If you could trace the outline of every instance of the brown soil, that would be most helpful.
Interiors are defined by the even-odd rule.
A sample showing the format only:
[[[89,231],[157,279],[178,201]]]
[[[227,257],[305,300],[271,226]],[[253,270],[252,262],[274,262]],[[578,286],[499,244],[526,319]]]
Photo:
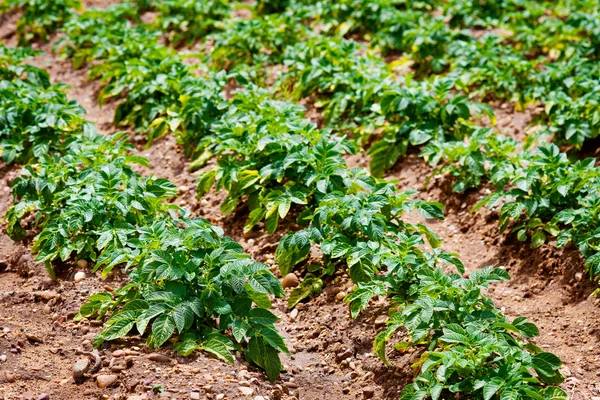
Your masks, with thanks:
[[[385,302],[376,302],[356,320],[350,319],[347,306],[338,298],[352,286],[346,275],[338,275],[329,283],[324,293],[299,307],[297,317],[288,310],[284,299],[276,300],[274,312],[282,318],[277,328],[286,336],[292,355],[284,357],[285,371],[277,383],[269,383],[262,373],[238,357],[233,367],[201,353],[187,358],[176,357],[170,348],[161,349],[162,360],[145,347],[137,336],[98,349],[103,365],[95,375],[117,375],[116,383],[107,388],[99,389],[94,375],[79,383],[73,382],[72,371],[74,361],[86,357],[76,352],[92,350],[91,340],[101,327],[91,322],[74,323],[72,318],[89,294],[120,286],[124,278],[118,274],[102,281],[98,275],[86,270],[87,277],[79,283],[74,283],[75,266],[61,271],[62,280],[52,282],[41,265],[34,262],[27,248],[0,234],[0,357],[0,390],[0,399],[36,399],[44,393],[51,399],[73,400],[90,399],[221,399],[254,398],[315,399],[397,398],[402,388],[412,377],[411,365],[417,354],[389,354],[395,368],[387,368],[372,352],[372,341],[380,326],[375,326],[376,317],[386,313]],[[509,317],[526,316],[539,326],[541,333],[535,343],[561,356],[565,363],[563,370],[567,378],[563,386],[573,399],[589,399],[600,395],[600,339],[598,299],[588,297],[594,286],[585,275],[582,260],[575,249],[556,249],[552,244],[533,250],[496,229],[497,216],[492,209],[473,214],[469,210],[487,189],[460,194],[451,193],[449,181],[436,179],[418,196],[440,201],[447,206],[447,220],[430,224],[444,240],[446,249],[458,253],[469,271],[488,265],[503,266],[511,273],[511,281],[492,286],[488,293]],[[179,186],[181,197],[176,201],[221,227],[257,259],[271,264],[276,246],[286,227],[271,236],[258,229],[246,238],[242,233],[244,214],[223,216],[218,209],[224,194],[212,193],[197,201],[194,182],[198,173],[188,173],[188,164],[172,136],[158,140],[148,149],[143,149],[143,138],[132,135],[132,139],[153,165],[150,173],[170,179]],[[69,95],[83,106],[102,132],[110,133],[116,130],[112,123],[113,106],[98,107],[95,96],[99,88],[97,82],[87,82],[87,70],[74,71],[69,63],[48,55],[35,59],[35,64],[48,68],[54,82],[64,82],[70,85]],[[400,163],[387,177],[398,180],[399,190],[422,189],[430,170],[414,153]],[[12,201],[8,184],[19,173],[18,169],[0,165],[0,213],[4,214]],[[521,138],[529,117],[512,113],[506,107],[498,115],[515,138]],[[355,166],[369,163],[362,155],[348,160]],[[51,55],[49,44],[41,47]],[[105,1],[95,1],[94,5],[105,5]],[[0,34],[7,35],[6,24]]]

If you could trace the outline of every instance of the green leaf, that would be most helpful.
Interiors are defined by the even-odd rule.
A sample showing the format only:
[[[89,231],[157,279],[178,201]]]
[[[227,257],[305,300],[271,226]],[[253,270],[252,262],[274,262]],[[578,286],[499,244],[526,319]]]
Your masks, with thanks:
[[[147,345],[152,348],[156,348],[159,347],[167,341],[173,334],[175,332],[176,326],[171,316],[166,314],[163,314],[156,319],[152,325],[152,331],[147,340]]]
[[[171,314],[176,326],[179,333],[181,334],[186,330],[190,328],[194,320],[194,312],[192,308],[188,304],[184,303],[180,303],[176,307]]]
[[[134,325],[135,320],[129,319],[121,319],[113,324],[99,335],[103,340],[108,341],[114,340],[122,337],[126,335],[130,332]]]
[[[234,348],[230,340],[226,337],[222,335],[215,335],[210,336],[207,340],[202,341],[199,346],[199,348],[210,353],[214,355],[218,358],[230,364],[234,365],[234,360],[232,352]]]
[[[543,230],[537,230],[533,235],[531,241],[531,247],[534,248],[540,247],[541,245],[545,243],[546,239],[546,236]]]

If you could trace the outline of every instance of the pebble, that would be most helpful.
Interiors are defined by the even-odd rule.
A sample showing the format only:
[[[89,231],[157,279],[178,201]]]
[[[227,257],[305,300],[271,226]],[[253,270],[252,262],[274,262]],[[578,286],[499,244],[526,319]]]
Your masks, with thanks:
[[[0,362],[5,362],[7,360],[7,356],[3,354],[1,355],[0,356]]]
[[[172,360],[170,358],[162,354],[158,353],[151,353],[147,355],[146,358],[152,361],[167,363],[168,363]]]
[[[297,309],[293,309],[290,313],[289,316],[291,321],[293,322],[297,318],[299,311]]]
[[[25,335],[28,340],[32,342],[44,343],[43,342],[43,340],[39,337],[35,335],[28,334],[26,333]]]
[[[112,356],[117,358],[122,356],[126,354],[125,351],[121,350],[117,350],[113,352],[112,351]]]
[[[98,387],[101,388],[106,388],[116,383],[118,377],[119,376],[115,375],[110,374],[112,375],[98,375],[96,378],[96,382]]]
[[[191,392],[190,395],[190,399],[193,400],[199,400],[200,398],[200,393],[198,392]]]
[[[376,327],[377,326],[384,326],[389,319],[390,318],[386,315],[381,315],[376,318],[374,323]]]
[[[50,398],[49,394],[43,393],[39,396],[38,396],[37,400],[49,400]]]
[[[82,269],[84,269],[88,267],[88,263],[87,260],[82,259],[77,262],[77,266]]]
[[[242,394],[246,396],[250,396],[254,393],[254,389],[253,389],[249,387],[239,386],[238,389]]]
[[[74,279],[75,282],[78,283],[82,281],[86,278],[86,276],[85,272],[81,271],[80,271],[75,274]],[[82,261],[84,260],[79,260]]]
[[[290,288],[297,287],[299,284],[299,280],[297,276],[293,273],[289,273],[282,279],[281,283],[283,288]]]
[[[72,369],[73,373],[73,378],[77,381],[84,377],[84,375],[88,370],[90,367],[90,360],[87,358],[84,358],[77,360],[74,364]]]
[[[220,400],[224,399],[225,395],[226,394],[221,394],[223,393],[219,394],[215,397],[216,400]]]
[[[52,299],[57,297],[59,295],[54,291],[43,291],[40,295],[40,296],[44,301],[48,301]]]
[[[363,389],[363,396],[365,399],[369,399],[373,397],[374,397],[375,391],[376,390],[372,387],[367,387]]]
[[[254,400],[266,400],[265,397],[261,396],[258,396],[254,397]]]
[[[344,292],[340,292],[336,294],[336,300],[340,301],[344,299],[346,295],[346,293]]]
[[[14,373],[6,371],[5,374],[6,381],[9,383],[13,383],[17,381],[18,380],[18,376]]]

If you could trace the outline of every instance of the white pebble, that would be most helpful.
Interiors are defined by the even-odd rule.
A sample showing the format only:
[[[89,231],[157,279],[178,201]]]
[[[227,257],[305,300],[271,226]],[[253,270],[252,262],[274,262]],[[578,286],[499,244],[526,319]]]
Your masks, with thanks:
[[[76,283],[80,282],[86,278],[86,276],[85,272],[80,271],[76,273],[74,277],[74,280]]]

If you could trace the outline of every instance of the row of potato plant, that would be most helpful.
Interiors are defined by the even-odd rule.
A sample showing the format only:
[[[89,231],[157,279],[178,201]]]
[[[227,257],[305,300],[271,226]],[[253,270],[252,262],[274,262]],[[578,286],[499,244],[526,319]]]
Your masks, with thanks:
[[[491,184],[492,192],[475,206],[474,211],[485,205],[489,207],[499,207],[499,227],[503,231],[509,228],[520,241],[531,240],[531,247],[539,247],[553,237],[558,247],[574,244],[585,258],[585,265],[592,279],[600,278],[600,194],[598,190],[600,183],[600,169],[596,165],[596,158],[573,161],[554,144],[543,144],[532,150],[522,150],[516,140],[499,135],[491,129],[482,128],[466,141],[427,145],[421,154],[435,169],[433,174],[447,174],[455,180],[454,191],[462,192],[470,188],[479,186],[484,182]]]
[[[38,262],[44,262],[49,273],[54,277],[54,266],[81,259],[94,261],[94,270],[101,270],[104,278],[116,267],[122,267],[129,277],[129,283],[114,292],[94,294],[81,308],[78,318],[108,318],[101,333],[94,339],[95,346],[133,333],[146,334],[148,347],[158,347],[175,337],[174,349],[180,354],[188,355],[197,350],[204,350],[230,363],[234,362],[233,351],[242,351],[248,360],[265,370],[269,379],[276,380],[282,367],[278,353],[288,351],[274,324],[278,319],[271,311],[270,295],[283,296],[283,288],[266,264],[258,263],[242,251],[242,246],[225,236],[221,229],[200,218],[191,218],[188,211],[169,202],[177,193],[176,186],[165,179],[141,175],[133,171],[133,163],[148,166],[148,160],[132,154],[133,146],[128,144],[123,133],[107,136],[96,133],[95,126],[82,118],[83,109],[72,102],[67,102],[63,86],[49,85],[47,72],[29,66],[17,67],[16,63],[34,53],[2,47],[0,59],[0,88],[18,87],[19,91],[7,90],[0,108],[3,135],[1,142],[9,161],[30,162],[12,183],[14,203],[7,212],[7,233],[15,240],[23,240],[29,231],[35,232],[32,249]],[[15,149],[7,146],[20,139],[21,132],[27,132],[23,157],[11,157]]]

